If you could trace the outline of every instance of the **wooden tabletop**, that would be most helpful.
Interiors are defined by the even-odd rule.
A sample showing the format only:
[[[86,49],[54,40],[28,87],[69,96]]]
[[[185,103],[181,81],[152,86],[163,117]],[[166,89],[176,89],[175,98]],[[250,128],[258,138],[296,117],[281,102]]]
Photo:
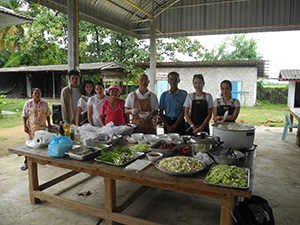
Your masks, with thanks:
[[[163,173],[156,168],[154,164],[149,166],[137,173],[133,171],[126,170],[124,167],[120,167],[97,162],[92,159],[85,161],[79,161],[71,159],[67,156],[63,158],[52,158],[48,156],[47,147],[39,149],[31,149],[24,144],[9,148],[10,151],[19,155],[27,156],[32,158],[37,162],[57,166],[75,171],[88,173],[89,174],[105,177],[109,177],[110,179],[121,180],[153,187],[193,194],[218,197],[224,195],[233,196],[250,197],[252,192],[254,175],[255,159],[255,151],[250,152],[246,160],[240,162],[239,166],[250,168],[251,172],[250,179],[250,187],[246,189],[227,188],[205,184],[204,180],[209,168],[208,168],[196,175],[190,176],[174,176]],[[142,159],[146,159],[144,155]]]

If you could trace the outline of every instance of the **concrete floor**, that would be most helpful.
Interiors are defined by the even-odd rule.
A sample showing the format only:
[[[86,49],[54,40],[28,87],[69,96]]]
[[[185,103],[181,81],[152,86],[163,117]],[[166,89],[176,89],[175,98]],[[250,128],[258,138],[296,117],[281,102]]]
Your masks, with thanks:
[[[257,127],[254,143],[258,145],[256,163],[253,194],[261,196],[268,200],[273,210],[276,225],[300,225],[300,168],[299,164],[300,154],[300,148],[295,146],[296,132],[288,133],[286,143],[281,140],[283,128]],[[97,224],[99,218],[61,206],[46,202],[34,205],[30,203],[28,193],[28,173],[20,170],[23,158],[13,154],[0,158],[1,169],[0,174],[0,191],[1,195],[0,208],[0,225],[12,225],[19,224],[26,225],[45,224],[52,225]],[[152,188],[145,193],[123,213],[165,224],[179,225],[186,224],[201,224],[214,225],[219,224],[220,210],[220,200]],[[74,200],[97,206],[104,206],[103,179],[99,177],[94,177],[84,174],[79,174],[68,180],[49,189],[48,193],[55,193]],[[39,165],[39,177],[42,182],[47,180],[61,174],[66,170],[44,165]],[[122,202],[138,185],[124,182],[117,182],[118,201]],[[91,195],[85,195],[89,191]]]

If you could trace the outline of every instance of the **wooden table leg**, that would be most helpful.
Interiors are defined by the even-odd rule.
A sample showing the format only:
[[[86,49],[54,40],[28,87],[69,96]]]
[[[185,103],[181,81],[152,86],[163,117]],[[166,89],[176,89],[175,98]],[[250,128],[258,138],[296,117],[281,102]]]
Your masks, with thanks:
[[[34,190],[38,190],[39,189],[38,172],[37,167],[37,163],[32,161],[33,160],[29,157],[27,157],[28,172],[29,180],[29,190],[30,200],[32,204],[35,204],[40,202],[40,199],[34,197]]]
[[[114,211],[116,207],[116,181],[112,179],[105,177],[104,177],[105,195],[105,211],[109,213],[110,213]],[[106,219],[105,221],[106,225],[111,225],[115,224],[112,220]]]
[[[231,214],[233,206],[234,198],[232,195],[231,197],[225,198],[221,200],[221,210],[220,225],[231,225],[232,223],[232,219]]]

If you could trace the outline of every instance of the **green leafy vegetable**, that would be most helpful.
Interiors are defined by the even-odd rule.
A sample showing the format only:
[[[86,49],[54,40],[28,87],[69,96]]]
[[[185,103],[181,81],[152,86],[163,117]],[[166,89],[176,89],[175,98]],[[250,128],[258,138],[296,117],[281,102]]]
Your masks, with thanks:
[[[103,162],[110,162],[115,164],[120,165],[129,161],[135,157],[136,155],[127,147],[118,146],[114,146],[107,150],[103,150],[101,153],[101,155],[97,157],[97,159]],[[113,150],[110,150],[111,149]]]

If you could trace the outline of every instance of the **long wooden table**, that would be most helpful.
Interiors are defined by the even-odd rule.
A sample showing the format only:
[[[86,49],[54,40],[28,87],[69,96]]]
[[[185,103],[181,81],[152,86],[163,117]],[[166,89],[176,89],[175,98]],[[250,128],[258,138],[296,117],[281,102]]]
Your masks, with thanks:
[[[289,108],[290,113],[290,117],[292,124],[293,122],[293,118],[295,118],[298,122],[298,127],[296,137],[296,144],[299,148],[300,146],[300,108]],[[290,132],[292,129],[291,127]]]
[[[227,188],[205,184],[204,179],[207,173],[208,169],[194,176],[183,177],[167,175],[156,169],[154,165],[149,166],[143,170],[137,173],[133,171],[129,171],[124,168],[95,162],[94,160],[82,161],[73,160],[68,158],[52,158],[48,156],[47,148],[36,149],[32,149],[23,144],[21,145],[9,148],[9,151],[21,155],[27,156],[29,183],[29,189],[30,201],[34,204],[38,203],[42,200],[63,205],[97,217],[105,219],[106,224],[113,224],[117,222],[124,224],[137,225],[158,224],[141,218],[131,217],[121,213],[128,206],[150,187],[154,187],[173,191],[187,193],[214,198],[221,200],[221,209],[220,225],[232,225],[231,210],[236,203],[237,197],[250,197],[252,192],[256,152],[250,152],[246,160],[238,165],[242,167],[246,167],[251,169],[250,187],[247,189],[241,189]],[[54,195],[42,191],[80,172],[103,177],[104,179],[105,203],[104,209],[99,208]],[[39,184],[37,163],[46,164],[62,168],[69,169],[72,171],[65,174],[43,184]],[[116,180],[120,180],[142,185],[128,200],[121,205],[116,205]]]

